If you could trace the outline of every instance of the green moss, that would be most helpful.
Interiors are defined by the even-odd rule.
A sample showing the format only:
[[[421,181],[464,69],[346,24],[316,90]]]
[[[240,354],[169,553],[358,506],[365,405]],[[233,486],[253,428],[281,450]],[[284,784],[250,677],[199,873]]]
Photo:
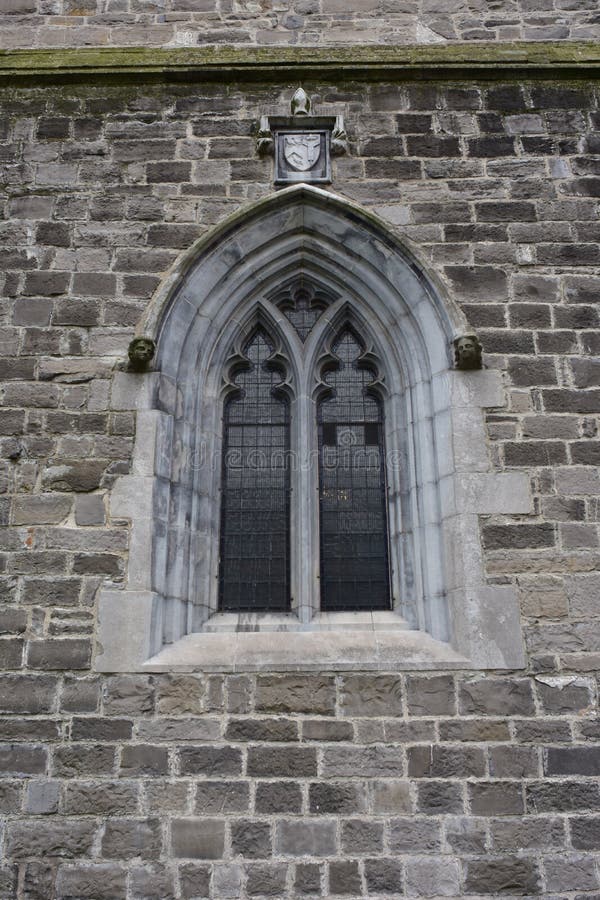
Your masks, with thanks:
[[[471,43],[385,47],[369,45],[334,48],[205,46],[169,49],[141,48],[98,48],[0,51],[0,82],[109,80],[142,81],[235,80],[241,77],[258,80],[289,76],[318,77],[327,73],[330,78],[350,77],[394,79],[412,77],[505,77],[511,73],[548,78],[561,72],[561,77],[594,77],[600,70],[600,42],[558,42]]]

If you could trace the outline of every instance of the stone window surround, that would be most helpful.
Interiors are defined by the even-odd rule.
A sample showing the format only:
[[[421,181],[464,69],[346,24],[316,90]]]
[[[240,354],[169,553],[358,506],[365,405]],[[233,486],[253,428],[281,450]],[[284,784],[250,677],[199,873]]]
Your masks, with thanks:
[[[458,372],[449,368],[452,338],[470,330],[461,313],[386,224],[355,205],[319,188],[302,185],[282,190],[233,216],[183,255],[152,304],[138,331],[158,336],[156,371],[145,375],[115,373],[111,408],[137,410],[137,426],[132,473],[117,480],[111,494],[111,516],[131,518],[129,566],[124,590],[103,587],[98,602],[98,640],[94,667],[99,671],[244,670],[454,668],[518,668],[524,665],[518,602],[513,586],[485,584],[478,515],[531,513],[528,480],[523,473],[492,473],[487,449],[482,409],[505,405],[499,371]],[[218,479],[204,471],[181,492],[185,475],[173,473],[174,449],[197,441],[200,417],[208,458],[220,458],[221,381],[224,363],[236,333],[257,318],[257,310],[275,325],[289,349],[293,340],[289,322],[262,298],[300,267],[331,290],[351,298],[351,307],[342,297],[331,316],[356,316],[380,347],[391,414],[386,429],[387,446],[398,448],[411,473],[410,488],[391,485],[390,534],[396,556],[394,594],[399,603],[395,613],[319,615],[317,578],[318,514],[306,512],[294,520],[300,548],[293,570],[299,609],[292,617],[246,619],[216,614],[216,549],[218,545]],[[186,515],[204,523],[192,533],[177,528]],[[168,565],[165,555],[170,533],[177,551]],[[310,481],[295,485],[299,497],[310,497]],[[192,508],[198,496],[205,505],[200,515]],[[209,598],[204,605],[187,601],[198,596]],[[318,339],[307,341],[316,355]],[[311,467],[299,478],[315,477]]]

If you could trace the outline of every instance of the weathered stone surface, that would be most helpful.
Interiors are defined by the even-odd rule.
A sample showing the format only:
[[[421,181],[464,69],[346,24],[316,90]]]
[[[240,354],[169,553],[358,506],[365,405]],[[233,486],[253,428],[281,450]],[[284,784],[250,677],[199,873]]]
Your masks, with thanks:
[[[232,852],[235,856],[239,855],[248,858],[267,858],[271,853],[271,829],[269,823],[249,820],[241,820],[232,824],[231,829]]]
[[[303,821],[285,820],[278,823],[275,834],[275,847],[277,852],[285,856],[326,856],[335,855],[337,847],[335,820],[322,819],[311,821]]]
[[[390,676],[382,676],[357,675],[345,677],[342,682],[341,701],[341,709],[346,716],[393,716],[402,715],[402,689],[400,677]]]
[[[138,820],[113,818],[107,822],[102,840],[101,849],[102,856],[106,858],[127,859],[139,857],[146,859],[154,859],[160,855],[161,847],[161,828],[159,819],[144,819]]]
[[[60,896],[66,898],[73,897],[106,900],[123,895],[126,889],[127,871],[122,867],[106,864],[97,864],[87,863],[70,866],[62,866],[59,872],[57,882],[57,889]]]
[[[495,679],[482,679],[464,683],[459,686],[459,698],[460,710],[462,714],[496,715],[531,715],[534,711],[534,706],[532,688],[529,681],[522,679],[509,680]]]
[[[7,852],[16,859],[30,857],[75,857],[89,854],[96,829],[95,822],[85,819],[62,821],[39,819],[32,819],[12,823],[7,830]]]
[[[274,713],[290,713],[333,714],[335,702],[335,692],[333,679],[319,676],[299,676],[259,676],[257,680],[256,697],[256,710]]]
[[[224,820],[210,819],[186,818],[188,819],[173,819],[171,826],[171,835],[173,854],[176,858],[211,859],[218,859],[222,857],[224,852]]]
[[[535,894],[538,890],[540,884],[538,867],[534,860],[516,857],[510,857],[501,859],[474,859],[469,861],[466,867],[466,890],[471,893],[492,893],[509,894],[522,896]]]

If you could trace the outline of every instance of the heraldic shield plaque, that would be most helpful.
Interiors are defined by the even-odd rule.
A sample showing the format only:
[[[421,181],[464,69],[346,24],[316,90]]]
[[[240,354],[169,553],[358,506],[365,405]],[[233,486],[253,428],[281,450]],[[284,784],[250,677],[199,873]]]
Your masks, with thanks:
[[[287,130],[275,132],[275,183],[302,183],[331,182],[330,151],[330,132],[326,130]]]

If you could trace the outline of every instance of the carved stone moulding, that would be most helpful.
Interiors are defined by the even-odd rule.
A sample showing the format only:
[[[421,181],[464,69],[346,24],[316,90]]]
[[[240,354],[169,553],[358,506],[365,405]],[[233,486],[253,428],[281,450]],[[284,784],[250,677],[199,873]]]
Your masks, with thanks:
[[[342,116],[311,116],[311,101],[303,89],[299,88],[291,99],[291,114],[287,116],[261,116],[257,142],[257,152],[262,156],[273,155],[275,159],[275,175],[274,180],[276,184],[315,183],[331,183],[331,156],[347,153],[347,140]]]

